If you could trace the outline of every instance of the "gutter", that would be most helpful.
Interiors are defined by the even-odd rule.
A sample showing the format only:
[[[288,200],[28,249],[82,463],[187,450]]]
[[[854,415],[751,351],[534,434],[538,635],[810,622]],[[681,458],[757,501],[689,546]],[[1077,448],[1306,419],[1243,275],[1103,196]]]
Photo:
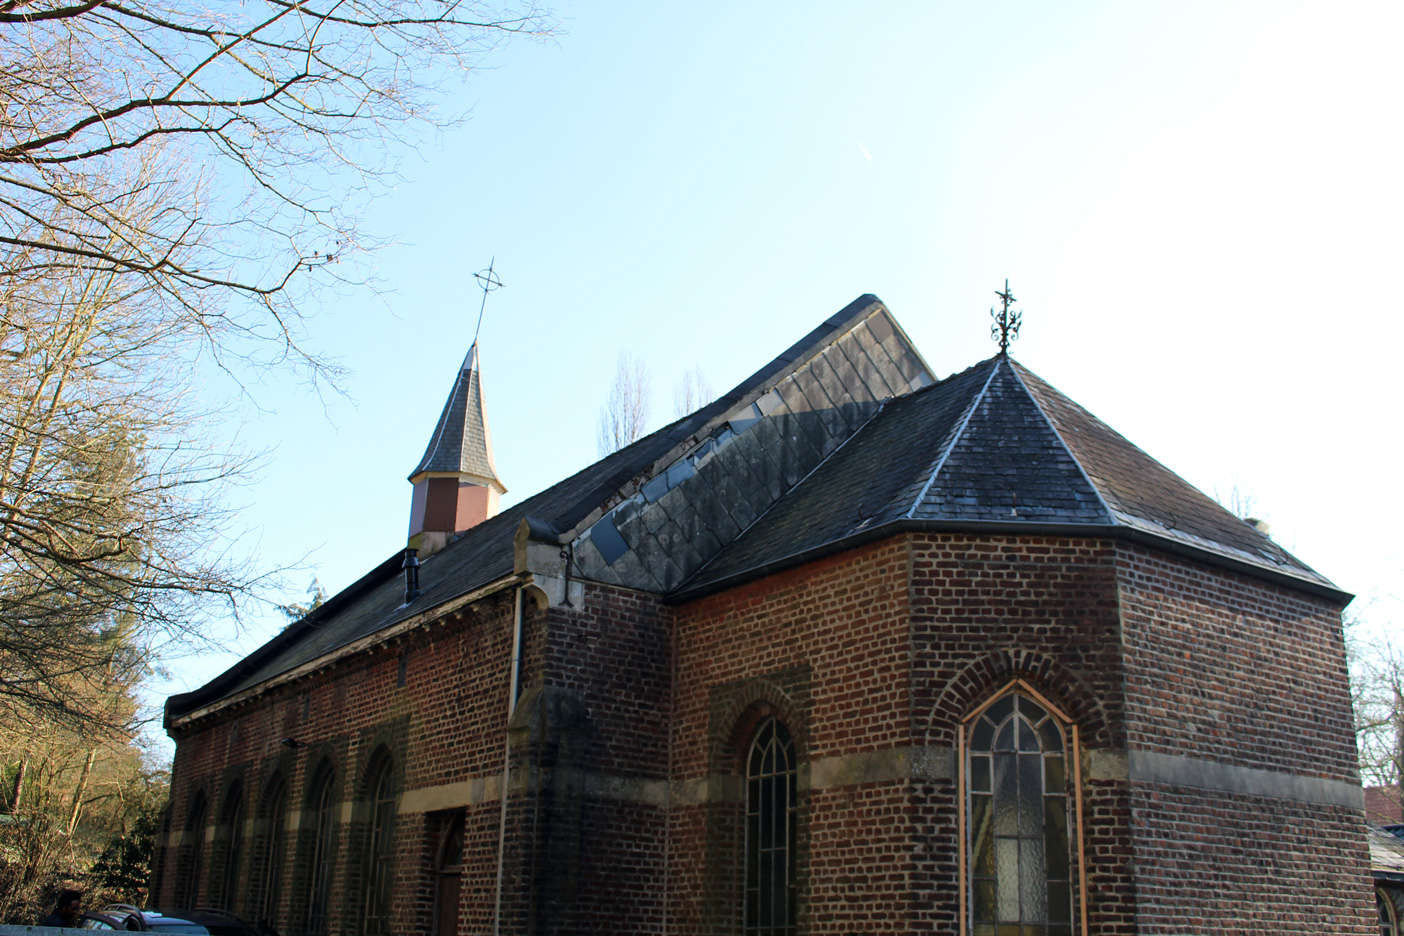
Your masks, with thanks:
[[[232,673],[244,677],[256,667],[243,665],[262,657],[264,649],[280,650],[290,642],[271,641],[240,664],[195,692],[170,697],[167,702],[164,726],[168,733],[246,701],[275,687],[301,679],[337,662],[386,642],[418,628],[498,591],[529,582],[531,577],[514,574],[499,579],[370,634],[231,695],[219,698],[208,704],[173,716],[174,702],[199,694],[221,682]],[[403,550],[376,570],[403,560]],[[346,595],[369,579],[369,575],[338,596]],[[313,621],[317,611],[298,622]],[[318,612],[331,605],[330,601],[317,609]],[[291,634],[295,628],[290,627],[283,634]],[[297,630],[298,636],[307,628]],[[394,571],[400,572],[397,564]]]
[[[1319,582],[1228,557],[1156,534],[1116,524],[1058,523],[995,521],[955,521],[901,518],[878,525],[697,586],[686,587],[664,596],[664,603],[671,605],[686,603],[742,584],[749,581],[876,541],[905,533],[976,533],[1002,535],[1037,535],[1112,539],[1148,546],[1339,603],[1344,608],[1355,596],[1328,583]]]
[[[308,631],[316,629],[322,622],[401,572],[404,552],[401,548],[359,579],[292,624],[230,668],[199,688],[168,697],[164,709],[163,727],[168,731],[189,712],[203,702],[213,699],[217,700],[222,693],[254,672],[268,659],[300,640]]]

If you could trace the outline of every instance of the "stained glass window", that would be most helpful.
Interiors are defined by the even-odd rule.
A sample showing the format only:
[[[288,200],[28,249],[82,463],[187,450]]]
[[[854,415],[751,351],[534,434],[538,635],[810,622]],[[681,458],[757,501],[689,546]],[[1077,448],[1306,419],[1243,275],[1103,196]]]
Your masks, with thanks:
[[[1010,692],[989,706],[969,727],[968,764],[968,860],[972,936],[1072,936],[1073,928],[1066,742],[1059,721],[1030,697]]]

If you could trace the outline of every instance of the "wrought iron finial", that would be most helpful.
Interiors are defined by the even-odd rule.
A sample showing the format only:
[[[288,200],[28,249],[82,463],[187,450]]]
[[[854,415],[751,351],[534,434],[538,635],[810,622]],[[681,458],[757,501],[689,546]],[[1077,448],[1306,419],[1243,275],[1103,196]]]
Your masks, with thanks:
[[[503,287],[504,285],[494,270],[495,260],[495,255],[490,262],[489,268],[474,274],[474,278],[478,282],[483,293],[479,316],[472,345],[476,345],[482,322],[487,297],[490,292]]]
[[[1003,301],[1000,309],[991,308],[990,312],[993,323],[991,327],[991,338],[999,343],[1001,355],[1007,355],[1009,345],[1017,339],[1023,317],[1020,311],[1011,309],[1011,305],[1016,301],[1010,289],[1008,280],[1006,278],[1004,290],[994,293]]]

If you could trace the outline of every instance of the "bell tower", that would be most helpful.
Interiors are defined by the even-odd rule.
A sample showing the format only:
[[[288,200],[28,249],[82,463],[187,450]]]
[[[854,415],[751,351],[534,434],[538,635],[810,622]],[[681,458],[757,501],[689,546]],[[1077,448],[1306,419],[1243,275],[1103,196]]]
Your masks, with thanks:
[[[482,391],[477,341],[468,351],[422,459],[408,477],[413,487],[408,545],[424,557],[440,550],[455,536],[497,514],[500,495],[507,492],[495,469],[490,432]]]

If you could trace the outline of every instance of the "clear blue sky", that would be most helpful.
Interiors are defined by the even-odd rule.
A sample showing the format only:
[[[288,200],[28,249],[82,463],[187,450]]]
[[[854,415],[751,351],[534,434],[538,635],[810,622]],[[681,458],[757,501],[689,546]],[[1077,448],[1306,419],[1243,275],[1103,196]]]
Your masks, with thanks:
[[[277,447],[257,483],[241,492],[265,563],[306,561],[290,600],[314,572],[334,592],[404,545],[411,489],[404,477],[418,460],[471,337],[480,297],[470,275],[494,257],[506,287],[490,299],[482,337],[483,374],[499,469],[514,503],[595,459],[595,425],[621,348],[644,358],[653,374],[655,425],[672,419],[672,390],[682,371],[699,366],[720,393],[864,291],[886,301],[941,377],[991,355],[988,309],[1008,276],[1026,317],[1013,355],[1194,484],[1225,497],[1234,486],[1251,495],[1279,541],[1349,591],[1377,631],[1402,621],[1397,377],[1402,302],[1390,283],[1403,255],[1400,108],[1404,4],[1276,1],[1223,3],[559,4],[564,30],[556,40],[502,49],[447,104],[471,118],[403,158],[403,182],[374,204],[368,227],[397,241],[374,260],[386,294],[358,293],[314,311],[314,342],[350,367],[349,398],[324,401],[292,384],[260,389],[267,413],[243,427],[246,444]],[[286,623],[269,615],[229,640],[230,653],[180,662],[168,692],[200,684]]]

